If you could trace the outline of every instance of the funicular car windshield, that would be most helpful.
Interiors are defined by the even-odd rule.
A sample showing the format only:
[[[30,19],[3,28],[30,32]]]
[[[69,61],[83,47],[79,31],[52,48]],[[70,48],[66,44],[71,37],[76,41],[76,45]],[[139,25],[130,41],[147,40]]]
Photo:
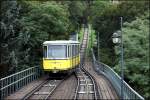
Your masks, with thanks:
[[[66,54],[67,51],[66,50],[67,48],[66,47],[68,46],[64,45],[48,45],[48,58],[51,59],[63,59],[67,57],[67,52]]]

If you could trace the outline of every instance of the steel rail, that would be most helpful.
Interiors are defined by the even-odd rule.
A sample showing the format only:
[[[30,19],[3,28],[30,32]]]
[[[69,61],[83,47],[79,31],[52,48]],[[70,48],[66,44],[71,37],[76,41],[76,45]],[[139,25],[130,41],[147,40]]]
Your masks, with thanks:
[[[75,76],[77,79],[77,85],[74,98],[75,100],[77,97],[77,95],[79,87],[80,81],[78,77],[77,76],[76,72],[75,71]]]
[[[80,66],[77,73],[77,69],[76,72],[76,76],[78,80],[78,84],[77,85],[75,94],[74,99],[78,99],[78,97],[76,97],[80,94],[78,93],[83,93],[84,95],[84,92],[87,96],[89,93],[93,93],[94,94],[94,98],[92,99],[97,99],[98,93],[97,95],[98,92],[96,88],[96,84],[95,80],[89,72],[85,70],[83,66],[84,66],[84,59],[86,52],[85,54],[86,50],[85,52],[86,49],[85,48],[87,47],[88,37],[88,32],[84,33],[84,36],[81,44],[82,44],[80,49],[81,57],[81,62]],[[79,91],[83,84],[84,85],[86,85],[86,91],[80,92]],[[85,81],[85,83],[84,84],[82,83],[81,82],[82,79],[79,78],[83,77]],[[90,86],[91,84],[92,88],[90,88],[91,89],[89,92],[89,86]],[[80,73],[79,75],[77,74]],[[91,81],[88,81],[89,80]]]
[[[95,99],[97,100],[97,99],[98,93],[97,95],[98,92],[96,88],[96,84],[97,85],[94,78],[93,77],[88,71],[83,68],[85,67],[81,67],[81,68],[85,73],[85,74],[89,76],[89,77],[92,81],[94,91]],[[84,65],[83,64],[83,66],[84,66]]]
[[[60,85],[61,81],[56,85],[54,85],[54,87],[49,93],[46,97],[45,100],[48,99],[49,96],[53,93],[56,88]]]
[[[31,91],[26,95],[21,99],[23,100],[27,100],[30,96],[31,98],[31,95],[35,93],[37,91],[45,84],[49,81],[47,80],[45,80],[45,81],[41,83],[41,84]]]
[[[33,96],[34,95],[46,95],[45,98],[42,99],[48,99],[48,98],[54,91],[65,79],[65,78],[62,80],[49,80],[47,79],[43,82],[37,87],[31,91],[21,99],[23,100],[27,100]],[[45,87],[51,87],[50,91],[46,92],[36,92],[39,91],[43,88]],[[54,83],[53,85],[49,85],[47,84],[52,84],[50,83]]]
[[[91,91],[91,94],[93,91],[94,95],[94,98],[92,98],[97,100],[98,94],[97,95],[98,92],[96,88],[96,84],[95,80],[91,74],[82,67],[84,66],[83,64],[81,68],[80,66],[80,70],[79,68],[78,73],[77,72],[76,70],[76,74],[78,81],[78,82],[76,90],[74,99],[79,99],[77,97],[79,94],[80,89],[83,83],[81,83],[81,80],[84,79],[85,80],[84,84],[85,84],[87,89],[86,90],[85,92],[87,93],[85,93],[86,95],[90,93],[89,91]],[[88,89],[89,83],[92,87],[91,90]],[[79,72],[81,74],[78,75]],[[79,78],[84,77],[81,79]],[[91,81],[88,81],[89,80]]]

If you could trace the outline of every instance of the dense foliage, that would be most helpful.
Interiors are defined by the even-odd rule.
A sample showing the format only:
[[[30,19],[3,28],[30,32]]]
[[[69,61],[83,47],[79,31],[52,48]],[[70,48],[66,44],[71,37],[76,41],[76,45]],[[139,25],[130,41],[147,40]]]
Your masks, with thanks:
[[[19,24],[19,11],[20,7],[18,6],[16,1],[14,0],[15,1],[10,1],[6,0],[5,2],[1,2],[1,6],[2,4],[0,11],[1,13],[0,18],[1,16],[0,22],[1,26],[0,43],[0,70],[1,68],[0,74],[1,76],[8,73],[9,72],[13,70],[14,71],[17,66],[18,68],[18,62],[19,64],[17,56],[20,56],[21,54],[17,53],[20,49],[18,42],[19,40],[18,36],[19,34],[18,35],[19,28],[18,30]],[[25,53],[25,51],[23,51],[22,53],[23,56]],[[26,57],[27,56],[23,57],[26,58]],[[11,66],[10,68],[8,67]]]
[[[6,1],[1,1],[1,22],[0,20],[1,25],[0,44],[0,65],[1,69],[0,73],[1,77],[3,77],[7,75],[18,71],[32,66],[40,66],[42,57],[42,45],[43,41],[50,40],[68,40],[69,38],[70,33],[75,33],[78,29],[79,31],[83,20],[83,19],[86,3],[85,3],[81,1],[74,2],[68,1],[65,2],[61,1],[34,1],[14,0],[12,1],[8,0],[4,0]]]
[[[119,63],[120,57],[120,48],[116,46],[112,43],[112,35],[115,31],[120,30],[120,18],[122,15],[124,24],[123,27],[123,33],[124,45],[125,65],[125,80],[130,83],[130,85],[146,98],[150,97],[150,89],[148,85],[149,83],[149,64],[148,60],[149,54],[148,56],[149,36],[149,19],[150,21],[149,12],[149,1],[121,1],[118,3],[113,3],[105,1],[103,1],[97,0],[99,1],[94,1],[92,6],[91,7],[91,20],[90,20],[93,26],[97,33],[97,35],[99,31],[100,44],[99,42],[100,52],[100,61],[101,61],[111,66],[115,66],[114,69],[118,72],[120,71],[120,67]]]
[[[116,63],[112,61],[116,58],[115,57],[114,55],[115,55],[113,47],[113,44],[111,38],[112,32],[113,32],[117,29],[119,28],[119,22],[118,24],[119,17],[117,17],[116,12],[117,14],[116,10],[118,8],[111,3],[103,1],[96,1],[96,3],[95,1],[91,7],[91,13],[92,11],[91,16],[92,16],[91,19],[92,19],[91,22],[97,34],[97,38],[98,37],[99,37],[99,44],[98,42],[100,49],[100,60],[105,63],[109,65],[113,65]],[[99,32],[99,36],[98,36],[98,32]]]
[[[125,74],[126,78],[132,86],[134,88],[139,92],[143,94],[144,91],[144,95],[147,99],[150,96],[149,91],[150,91],[149,82],[150,82],[149,77],[149,60],[148,62],[149,57],[148,52],[149,54],[149,24],[150,24],[148,19],[150,16],[148,16],[148,12],[147,14],[142,16],[143,17],[137,17],[136,20],[135,20],[130,23],[126,22],[127,23],[124,23],[123,31],[124,49],[124,56],[125,70]],[[118,65],[114,68],[116,71],[120,71],[120,65]],[[119,58],[119,48],[116,47],[116,51]]]

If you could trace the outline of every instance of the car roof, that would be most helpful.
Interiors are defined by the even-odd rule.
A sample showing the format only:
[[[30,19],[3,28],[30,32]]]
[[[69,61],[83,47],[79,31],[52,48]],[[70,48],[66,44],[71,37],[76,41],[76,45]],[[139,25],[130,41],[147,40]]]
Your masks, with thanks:
[[[57,44],[55,45],[60,44],[79,44],[81,42],[77,41],[67,40],[57,40],[53,41],[47,41],[43,42],[44,45],[51,44]]]

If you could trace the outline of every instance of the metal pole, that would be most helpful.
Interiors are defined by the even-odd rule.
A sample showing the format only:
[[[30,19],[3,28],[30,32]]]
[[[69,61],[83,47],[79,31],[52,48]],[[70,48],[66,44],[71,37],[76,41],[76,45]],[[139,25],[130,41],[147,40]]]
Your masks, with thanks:
[[[93,46],[93,39],[92,35],[93,37],[92,32],[90,32],[91,38],[91,48],[93,48],[92,44]]]
[[[76,41],[78,41],[78,34],[80,33],[76,33]]]
[[[98,54],[98,62],[99,60],[99,31],[98,33],[98,38],[97,42],[98,46],[98,52],[97,50]]]
[[[121,20],[120,26],[121,24],[121,99],[124,99],[123,87],[124,73],[124,69],[123,66],[124,68],[123,55],[123,38],[122,34],[123,36],[122,31],[122,20],[123,22],[122,18],[122,16],[120,20]]]
[[[78,27],[76,35],[76,41],[78,41],[78,37],[79,31],[79,25],[78,23]]]

